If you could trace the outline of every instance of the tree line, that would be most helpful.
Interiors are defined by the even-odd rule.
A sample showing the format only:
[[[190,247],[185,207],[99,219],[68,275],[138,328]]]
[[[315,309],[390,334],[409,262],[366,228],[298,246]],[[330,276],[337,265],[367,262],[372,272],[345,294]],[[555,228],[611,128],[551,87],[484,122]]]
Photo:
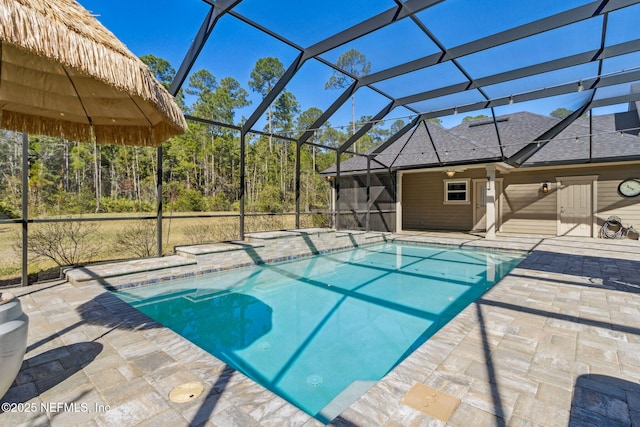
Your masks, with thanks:
[[[29,208],[31,216],[44,216],[101,212],[150,212],[155,209],[157,177],[157,154],[154,148],[80,143],[57,138],[29,135]],[[166,208],[173,211],[228,211],[238,209],[240,196],[240,136],[238,130],[190,121],[188,133],[171,139],[163,144],[163,195]],[[302,111],[294,93],[284,90],[269,108],[263,136],[250,135],[247,139],[245,197],[248,212],[291,212],[295,207],[295,143],[271,135],[300,136],[323,112],[315,106]],[[251,104],[249,90],[266,96],[284,72],[284,66],[277,58],[267,57],[258,60],[244,85],[232,77],[217,77],[205,68],[192,73],[176,100],[186,114],[221,123],[240,125],[245,119],[236,117],[236,111]],[[21,196],[21,135],[7,131],[0,131],[0,217],[19,217]],[[301,153],[301,210],[321,210],[329,207],[329,185],[317,174],[336,162],[336,152],[304,144]],[[346,141],[353,131],[334,128],[328,123],[314,132],[310,142],[336,147]],[[168,87],[176,71],[169,62],[152,54],[141,57],[161,83]],[[388,130],[377,126],[358,142],[361,152],[381,142],[402,125],[401,120]],[[339,87],[334,78],[326,87]],[[370,117],[362,116],[358,122],[368,121]]]

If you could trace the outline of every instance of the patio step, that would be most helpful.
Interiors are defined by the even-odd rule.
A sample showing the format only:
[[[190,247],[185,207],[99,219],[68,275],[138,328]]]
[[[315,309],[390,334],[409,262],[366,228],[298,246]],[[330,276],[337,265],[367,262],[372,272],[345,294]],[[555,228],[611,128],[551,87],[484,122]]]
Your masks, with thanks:
[[[309,228],[307,229],[300,229],[284,230],[260,232],[254,232],[245,234],[245,239],[250,242],[280,239],[287,238],[291,238],[303,236],[335,233],[336,230],[320,228]]]
[[[89,265],[80,267],[75,267],[65,271],[65,275],[68,281],[73,284],[79,284],[95,280],[99,281],[111,278],[131,275],[139,273],[145,273],[162,270],[167,270],[181,267],[196,264],[196,260],[178,255],[172,255],[170,256],[140,259],[128,261]]]
[[[347,237],[357,235],[361,235],[366,234],[366,231],[362,230],[347,230],[343,231],[337,231],[335,234],[336,237]]]
[[[364,238],[366,239],[370,239],[383,238],[387,236],[389,236],[393,233],[385,232],[366,232]]]
[[[343,231],[339,231],[335,233],[335,237],[342,238],[348,237],[352,239],[356,238],[365,240],[379,239],[382,241],[386,240],[386,236],[391,235],[393,233],[381,232],[369,232],[362,230],[347,230]]]
[[[187,258],[194,259],[199,256],[211,254],[259,248],[264,247],[263,243],[244,241],[232,241],[230,242],[223,242],[202,244],[185,246],[179,246],[175,248],[176,254]]]
[[[66,278],[71,284],[78,285],[98,284],[114,289],[158,283],[163,281],[189,277],[253,265],[283,261],[386,241],[387,232],[341,231],[337,233],[334,229],[309,228],[304,229],[249,233],[244,241],[218,242],[175,247],[176,255],[161,257],[91,265],[73,268],[65,271]]]

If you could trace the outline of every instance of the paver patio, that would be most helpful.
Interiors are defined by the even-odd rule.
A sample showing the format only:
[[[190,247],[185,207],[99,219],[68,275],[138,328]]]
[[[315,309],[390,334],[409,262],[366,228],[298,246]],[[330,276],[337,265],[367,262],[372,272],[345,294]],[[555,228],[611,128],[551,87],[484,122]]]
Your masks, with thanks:
[[[573,238],[548,238],[500,235],[491,241],[463,233],[403,233],[389,237],[464,246],[483,246],[531,250],[525,261],[413,353],[331,423],[338,426],[581,426],[585,425],[640,426],[640,241]],[[30,320],[28,349],[21,372],[2,402],[14,403],[12,410],[0,413],[0,425],[102,425],[317,426],[321,423],[174,333],[124,303],[98,285],[76,287],[65,281],[9,290],[18,295]],[[460,404],[446,424],[399,402],[417,382],[460,398]],[[199,398],[187,403],[174,403],[167,398],[173,387],[191,381],[203,383],[205,390]]]

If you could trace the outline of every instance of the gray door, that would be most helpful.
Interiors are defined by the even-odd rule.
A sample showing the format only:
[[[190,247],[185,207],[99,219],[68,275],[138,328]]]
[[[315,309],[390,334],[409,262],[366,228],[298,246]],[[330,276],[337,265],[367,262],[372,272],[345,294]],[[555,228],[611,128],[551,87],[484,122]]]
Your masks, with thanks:
[[[474,218],[475,223],[473,229],[473,230],[482,231],[486,230],[486,181],[476,181],[474,185],[474,200],[475,204],[474,209],[475,209]]]

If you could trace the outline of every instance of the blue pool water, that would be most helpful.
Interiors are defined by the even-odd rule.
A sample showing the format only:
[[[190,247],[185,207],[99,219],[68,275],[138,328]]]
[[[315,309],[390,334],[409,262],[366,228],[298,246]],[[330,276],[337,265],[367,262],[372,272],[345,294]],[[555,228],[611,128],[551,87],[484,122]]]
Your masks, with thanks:
[[[382,377],[464,308],[481,295],[520,262],[523,256],[516,254],[385,243],[343,252],[339,252],[283,263],[258,266],[117,292],[122,299],[322,421],[327,421],[336,416],[370,386]]]

